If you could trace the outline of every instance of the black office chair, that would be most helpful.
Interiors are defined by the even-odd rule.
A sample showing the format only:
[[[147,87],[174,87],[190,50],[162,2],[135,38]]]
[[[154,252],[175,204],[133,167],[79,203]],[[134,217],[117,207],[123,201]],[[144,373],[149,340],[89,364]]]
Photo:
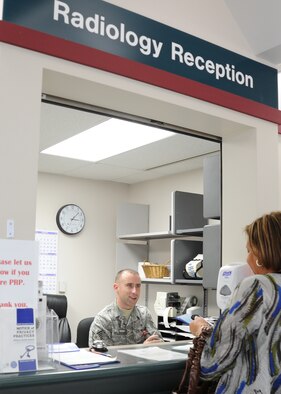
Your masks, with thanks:
[[[58,315],[59,321],[59,341],[60,343],[71,342],[71,331],[67,317],[67,298],[65,295],[51,294],[47,294],[47,306],[49,309],[53,309],[56,314]]]
[[[80,321],[77,327],[77,334],[76,345],[80,348],[84,348],[88,347],[89,335],[89,330],[92,323],[94,319],[94,317],[88,317],[90,318],[85,318]]]

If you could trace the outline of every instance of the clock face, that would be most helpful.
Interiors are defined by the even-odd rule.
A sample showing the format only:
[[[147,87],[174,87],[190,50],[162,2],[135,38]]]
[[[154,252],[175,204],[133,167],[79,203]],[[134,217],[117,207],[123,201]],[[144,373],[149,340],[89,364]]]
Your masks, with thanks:
[[[85,223],[85,216],[83,210],[78,206],[74,204],[67,204],[59,209],[56,216],[56,221],[59,228],[63,233],[70,235],[77,234],[81,232],[84,227]]]

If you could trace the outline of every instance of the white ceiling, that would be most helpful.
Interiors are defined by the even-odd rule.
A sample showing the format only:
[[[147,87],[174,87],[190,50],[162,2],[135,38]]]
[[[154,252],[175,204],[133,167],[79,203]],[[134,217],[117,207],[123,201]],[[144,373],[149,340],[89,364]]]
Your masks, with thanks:
[[[202,156],[219,148],[217,143],[178,134],[174,137],[102,161],[96,164],[89,163],[84,161],[74,160],[40,154],[39,161],[39,171],[84,178],[122,182],[130,184],[173,174],[202,166]],[[242,34],[252,50],[251,56],[255,55],[262,62],[269,62],[281,72],[281,35],[280,31],[281,11],[281,0],[223,0],[240,29]],[[104,120],[104,117],[95,114],[42,103],[40,151],[62,140],[87,129]]]
[[[39,153],[39,171],[44,172],[88,179],[103,180],[120,182],[130,184],[140,182],[178,173],[202,167],[203,159],[205,155],[219,150],[219,143],[205,140],[181,134],[177,134],[168,138],[100,161],[96,163],[47,155]],[[40,152],[44,149],[72,136],[108,119],[104,116],[79,110],[51,104],[41,103],[41,123]],[[134,132],[133,125],[135,124],[132,121],[132,132]]]
[[[280,30],[281,18],[281,0],[224,0],[232,15],[236,21],[243,35],[253,51],[253,54],[261,59],[269,62],[281,71],[281,34]]]

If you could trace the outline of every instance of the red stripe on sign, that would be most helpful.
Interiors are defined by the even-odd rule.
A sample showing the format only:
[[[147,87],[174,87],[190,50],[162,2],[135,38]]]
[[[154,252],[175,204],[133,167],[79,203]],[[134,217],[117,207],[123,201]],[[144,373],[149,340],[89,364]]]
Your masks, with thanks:
[[[166,89],[230,109],[252,116],[281,125],[281,111],[266,105],[245,98],[171,73],[118,56],[53,36],[4,21],[0,21],[0,41],[77,63],[106,71]],[[281,133],[281,127],[278,132]]]

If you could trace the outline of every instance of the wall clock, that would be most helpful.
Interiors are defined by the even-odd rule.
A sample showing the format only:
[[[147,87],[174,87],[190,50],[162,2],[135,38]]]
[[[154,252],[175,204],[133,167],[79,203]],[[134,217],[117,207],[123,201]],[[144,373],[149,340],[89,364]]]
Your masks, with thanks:
[[[56,222],[58,227],[64,234],[73,235],[80,233],[83,229],[85,225],[85,216],[83,210],[78,206],[74,204],[68,204],[61,207],[58,211],[56,217]]]

